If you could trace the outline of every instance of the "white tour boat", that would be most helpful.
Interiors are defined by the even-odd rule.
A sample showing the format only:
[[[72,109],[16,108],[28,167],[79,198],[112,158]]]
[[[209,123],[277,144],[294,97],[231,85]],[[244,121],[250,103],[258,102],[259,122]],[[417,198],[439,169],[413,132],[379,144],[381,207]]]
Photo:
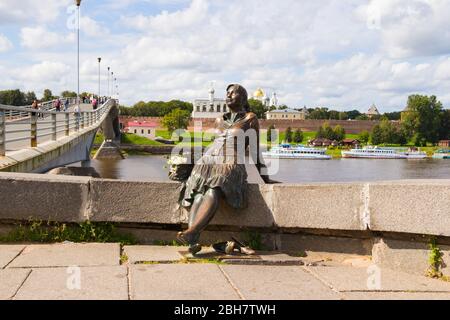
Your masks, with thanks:
[[[404,149],[385,148],[377,147],[366,147],[362,149],[353,149],[349,151],[342,151],[342,158],[354,158],[377,159],[426,159],[428,155],[424,152],[418,151],[399,151]]]
[[[435,153],[434,152],[433,158],[436,159],[450,159],[450,150],[440,150]]]
[[[272,147],[270,151],[264,152],[262,153],[265,158],[291,159],[303,159],[326,160],[330,160],[332,157],[326,154],[326,149],[319,149],[301,146],[297,146],[295,147],[288,144],[282,144],[284,145],[276,146]]]

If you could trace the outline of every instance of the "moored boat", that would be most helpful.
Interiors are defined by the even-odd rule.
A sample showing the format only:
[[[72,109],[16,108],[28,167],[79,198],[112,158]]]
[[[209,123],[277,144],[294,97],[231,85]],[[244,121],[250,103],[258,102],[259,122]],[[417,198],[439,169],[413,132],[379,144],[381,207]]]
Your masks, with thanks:
[[[270,151],[264,152],[262,153],[265,158],[290,159],[300,159],[323,160],[330,160],[332,157],[326,154],[326,149],[319,149],[301,146],[292,146],[289,144],[282,144],[284,145],[276,146],[272,147]]]
[[[434,159],[450,159],[450,150],[439,150],[435,152],[433,156]]]
[[[426,159],[427,155],[425,152],[408,150],[410,151],[399,151],[403,149],[401,149],[374,147],[369,146],[361,149],[353,149],[349,151],[342,151],[342,158],[353,158],[376,159]]]

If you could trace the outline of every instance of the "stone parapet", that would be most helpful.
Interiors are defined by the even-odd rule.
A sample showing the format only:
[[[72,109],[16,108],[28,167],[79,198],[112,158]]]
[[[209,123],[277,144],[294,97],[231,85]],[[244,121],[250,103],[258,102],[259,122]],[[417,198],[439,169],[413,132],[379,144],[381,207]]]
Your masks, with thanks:
[[[249,208],[244,210],[233,210],[223,203],[220,211],[212,222],[212,226],[281,229],[317,229],[421,234],[450,237],[450,180],[415,180],[411,181],[361,183],[332,183],[285,185],[261,185],[251,184],[249,188]],[[187,222],[187,212],[177,206],[180,184],[176,183],[134,182],[83,177],[56,176],[14,173],[0,173],[0,220],[47,219],[64,222],[74,222],[87,220],[110,222],[179,225]]]

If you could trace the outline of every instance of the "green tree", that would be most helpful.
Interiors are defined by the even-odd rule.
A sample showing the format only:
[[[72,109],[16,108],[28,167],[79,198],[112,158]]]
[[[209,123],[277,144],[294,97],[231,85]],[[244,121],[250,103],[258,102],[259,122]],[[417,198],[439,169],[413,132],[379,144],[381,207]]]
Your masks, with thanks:
[[[366,130],[362,131],[359,135],[359,139],[363,144],[367,144],[369,141],[370,137],[370,133]]]
[[[400,120],[401,116],[401,112],[393,112],[389,113],[384,113],[383,116],[384,117],[388,119],[389,120],[396,121]]]
[[[346,112],[348,116],[348,120],[349,119],[355,120],[357,117],[361,116],[361,112],[360,112],[357,110],[351,110]]]
[[[365,120],[363,121],[369,120],[369,117],[365,114],[361,114],[359,115],[354,119],[357,120]]]
[[[293,140],[293,135],[291,127],[288,127],[285,133],[285,141],[289,143],[291,143]]]
[[[31,105],[35,99],[36,101],[37,99],[35,92],[31,91],[32,92],[27,92],[25,95],[25,101],[24,101],[26,105]]]
[[[330,112],[329,110],[329,119],[332,120],[339,120],[339,116],[340,112],[335,110],[331,110]]]
[[[412,95],[408,97],[407,111],[403,117],[402,128],[408,135],[408,137],[414,137],[414,142],[418,145],[424,145],[428,142],[435,143],[439,140],[441,129],[441,119],[443,110],[442,103],[437,100],[436,96]]]
[[[165,126],[171,134],[172,133],[178,129],[187,129],[188,125],[189,125],[190,113],[189,111],[179,109],[175,109],[170,113],[165,116],[164,117],[162,121],[163,126]]]
[[[318,130],[316,136],[316,138],[324,138],[332,140],[335,140],[335,133],[334,131],[330,126],[328,122],[325,122]]]
[[[328,108],[317,108],[309,112],[308,119],[313,119],[320,120],[329,119],[329,113]]]
[[[349,114],[348,116],[347,112],[339,112],[339,120],[348,120],[349,118]]]
[[[273,139],[275,140],[273,141],[277,141],[279,137],[275,136],[275,126],[272,124],[271,124],[268,129],[267,132],[267,143],[271,143],[272,141],[272,134],[274,135]]]
[[[72,91],[64,91],[61,93],[61,97],[66,98],[75,98],[77,97],[77,93]]]
[[[54,99],[52,92],[50,89],[45,89],[43,94],[42,101],[45,102],[50,101]]]
[[[265,114],[268,110],[262,103],[261,101],[254,99],[249,99],[248,102],[250,106],[250,111],[256,114],[256,115],[259,119],[263,119],[265,118]]]
[[[345,139],[345,134],[346,134],[345,130],[342,126],[338,125],[337,124],[333,130],[333,140],[341,141]]]
[[[446,140],[450,139],[450,109],[448,110],[444,110],[441,115],[441,120],[440,131],[439,136],[441,140]]]
[[[293,141],[298,144],[301,144],[304,138],[304,137],[303,133],[301,129],[297,129],[294,134]]]
[[[25,94],[18,89],[14,90],[10,90],[0,91],[0,104],[15,106],[22,106],[27,105],[26,100]]]
[[[371,138],[371,143],[374,145],[378,145],[383,143],[383,134],[379,124],[378,126],[378,124],[373,127]]]

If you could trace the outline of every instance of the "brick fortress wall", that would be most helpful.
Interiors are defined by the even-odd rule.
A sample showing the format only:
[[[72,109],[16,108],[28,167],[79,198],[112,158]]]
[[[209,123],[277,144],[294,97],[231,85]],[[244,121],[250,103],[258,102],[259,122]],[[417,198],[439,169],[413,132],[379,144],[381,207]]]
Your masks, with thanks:
[[[327,121],[331,127],[338,125],[343,127],[348,134],[357,134],[365,130],[371,132],[375,125],[379,124],[379,121],[365,121],[357,120],[353,121],[339,120],[260,120],[260,125],[262,129],[266,129],[273,124],[277,130],[283,131],[290,127],[293,129],[300,129],[303,131],[315,131]],[[164,128],[161,123],[162,118],[154,117],[137,117],[121,116],[120,119],[121,123],[125,124],[131,121],[140,121],[155,122],[160,128]],[[201,122],[204,130],[210,129],[214,127],[215,119],[196,119],[195,122]],[[193,131],[194,125],[194,120],[191,120],[188,129]]]

